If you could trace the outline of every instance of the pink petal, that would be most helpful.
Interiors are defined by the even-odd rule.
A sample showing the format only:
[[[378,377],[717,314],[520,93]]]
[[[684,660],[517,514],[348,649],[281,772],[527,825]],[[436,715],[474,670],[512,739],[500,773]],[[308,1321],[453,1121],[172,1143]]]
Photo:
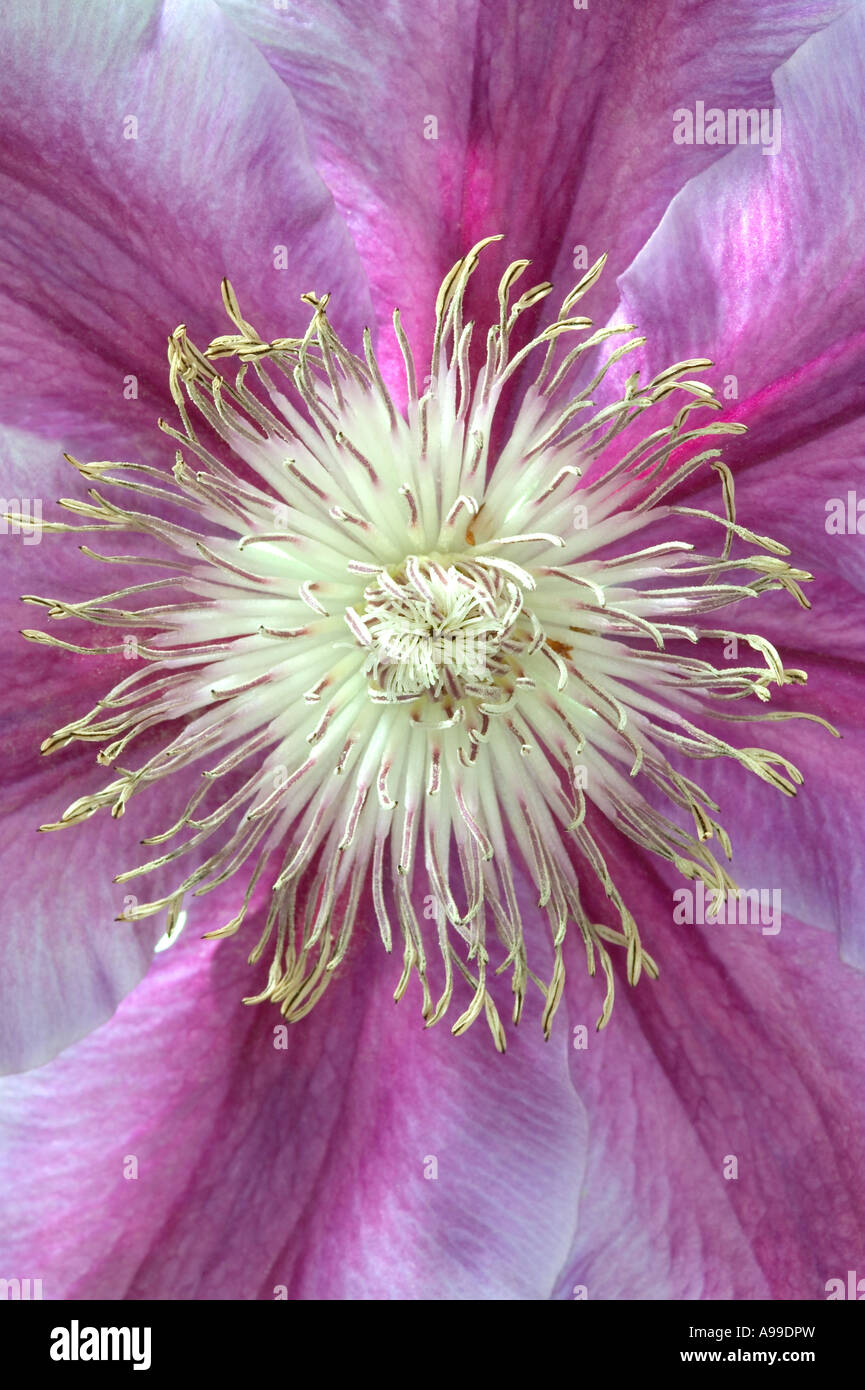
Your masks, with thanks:
[[[724,805],[733,796],[736,816],[727,818],[739,865],[758,875],[767,867],[782,885],[791,910],[804,920],[839,930],[845,960],[865,965],[865,931],[859,906],[864,885],[861,846],[862,794],[857,772],[862,760],[861,684],[863,580],[861,537],[826,533],[826,501],[863,483],[865,364],[860,297],[850,289],[861,279],[865,250],[859,209],[865,189],[859,151],[864,130],[859,101],[865,58],[865,16],[858,7],[802,47],[776,74],[777,105],[782,109],[781,151],[766,158],[756,148],[738,148],[686,186],[621,282],[622,301],[616,316],[637,324],[649,340],[639,365],[650,375],[670,362],[696,354],[714,357],[719,396],[725,377],[735,376],[739,392],[727,413],[749,425],[749,434],[725,443],[724,456],[734,470],[739,520],[780,540],[818,580],[806,588],[814,609],[806,615],[783,595],[768,596],[724,616],[733,629],[761,632],[776,640],[786,664],[810,671],[808,687],[773,698],[774,706],[810,710],[842,728],[846,742],[838,745],[812,724],[743,727],[740,743],[768,742],[800,765],[807,779],[795,802],[786,804],[752,778],[743,783],[734,766],[710,764],[701,780]],[[682,500],[699,507],[718,499],[694,487]]]
[[[741,882],[772,883],[782,890],[786,909],[803,922],[837,931],[843,960],[865,968],[865,926],[860,908],[865,892],[865,862],[862,855],[862,812],[861,769],[865,763],[865,719],[862,712],[862,664],[811,652],[797,653],[788,640],[780,645],[785,666],[808,670],[808,685],[773,693],[772,708],[802,710],[822,717],[840,731],[839,741],[814,721],[798,720],[774,724],[715,724],[714,731],[736,746],[763,746],[778,750],[798,767],[805,779],[795,797],[787,798],[730,760],[717,760],[686,768],[720,805],[722,821],[733,843],[732,875]],[[748,630],[763,631],[761,624],[749,624]]]
[[[760,925],[677,925],[672,919],[675,873],[648,872],[629,847],[607,848],[617,883],[636,912],[645,944],[660,964],[660,978],[630,987],[622,979],[611,1023],[600,1036],[591,1027],[599,1009],[598,988],[587,983],[576,960],[566,986],[570,1026],[588,1025],[588,1047],[571,1051],[571,1074],[588,1118],[588,1159],[574,1245],[556,1294],[569,1299],[583,1285],[589,1299],[822,1299],[826,1282],[861,1263],[861,1234],[865,1213],[858,1159],[865,1137],[865,1078],[860,1041],[865,981],[838,961],[820,933],[796,923],[783,906],[780,932],[763,935]],[[745,885],[773,888],[775,878]]]
[[[170,415],[165,353],[166,335],[184,321],[196,343],[231,330],[220,300],[220,278],[230,276],[245,313],[265,336],[305,331],[310,312],[298,297],[308,290],[335,292],[334,319],[353,339],[372,316],[364,273],[330,195],[309,160],[301,124],[291,94],[215,5],[121,1],[86,11],[49,0],[39,6],[12,0],[7,7],[0,92],[0,253],[4,331],[0,355],[0,411],[5,422],[63,439],[65,447],[103,458],[169,449],[154,429],[159,414]]]
[[[657,230],[620,281],[622,299],[616,317],[637,323],[649,341],[639,364],[650,374],[673,361],[693,355],[714,357],[717,394],[734,377],[728,415],[748,425],[750,433],[726,445],[724,453],[737,474],[737,494],[745,522],[803,550],[805,560],[862,585],[861,549],[854,538],[826,534],[826,499],[863,483],[865,335],[862,331],[860,283],[865,263],[861,218],[865,181],[860,153],[865,131],[860,95],[865,69],[865,14],[855,6],[840,20],[812,38],[775,74],[775,106],[781,107],[781,150],[768,158],[752,146],[739,147],[690,182],[671,205]]]
[[[692,176],[724,152],[710,145],[684,151],[672,139],[674,109],[703,95],[725,106],[763,105],[771,99],[770,72],[811,33],[845,10],[844,4],[774,0],[756,7],[748,0],[593,3],[579,12],[567,0],[527,6],[518,0],[370,7],[365,0],[327,0],[314,6],[295,0],[279,10],[252,0],[221,0],[224,10],[255,40],[294,94],[313,142],[316,161],[355,235],[382,313],[398,302],[410,331],[428,335],[438,280],[474,241],[496,232],[507,233],[507,259],[533,255],[535,277],[552,279],[563,293],[575,280],[574,247],[586,246],[589,263],[608,250],[615,274],[628,264],[659,221],[670,199]],[[474,304],[488,315],[501,267],[490,258],[475,277]],[[602,318],[616,302],[612,275],[596,294],[591,312]]]
[[[577,1222],[585,1130],[568,1078],[563,1042],[547,1047],[537,1026],[520,1032],[505,1058],[496,1053],[482,1019],[463,1039],[452,1038],[446,1022],[425,1033],[412,994],[395,1007],[391,995],[401,968],[372,935],[351,958],[310,1017],[287,1030],[287,1050],[276,1049],[281,1017],[271,1006],[241,1007],[239,998],[258,984],[239,939],[208,947],[183,939],[163,956],[110,1023],[42,1070],[2,1083],[10,1134],[1,1163],[15,1223],[2,1239],[8,1263],[42,1272],[45,1297],[273,1299],[281,1285],[290,1299],[468,1299],[548,1297],[565,1257]],[[137,1161],[137,1180],[123,1176],[131,1158]]]

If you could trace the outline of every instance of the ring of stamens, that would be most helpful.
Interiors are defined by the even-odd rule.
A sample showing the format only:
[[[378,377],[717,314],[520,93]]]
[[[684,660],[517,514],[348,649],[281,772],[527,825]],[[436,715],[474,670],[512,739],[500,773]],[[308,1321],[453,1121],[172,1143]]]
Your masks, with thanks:
[[[50,830],[78,823],[105,806],[118,817],[132,795],[171,776],[201,772],[180,820],[145,840],[162,852],[117,877],[123,883],[189,857],[194,865],[165,896],[127,908],[124,921],[165,911],[171,935],[187,902],[244,872],[244,898],[235,916],[208,936],[237,933],[261,884],[270,883],[270,905],[252,963],[272,948],[265,987],[248,1002],[271,999],[291,1021],[307,1015],[346,956],[360,907],[369,904],[387,951],[398,929],[404,948],[397,998],[416,976],[428,1026],[444,1016],[460,975],[472,992],[452,1031],[461,1033],[483,1012],[499,1049],[506,1037],[490,985],[491,950],[502,948],[497,972],[511,969],[516,1022],[531,982],[541,991],[546,1034],[563,994],[568,927],[576,925],[592,975],[599,963],[608,985],[598,1027],[609,1019],[615,988],[609,945],[625,947],[628,981],[657,973],[591,826],[588,809],[719,896],[736,886],[709,842],[730,858],[731,845],[709,794],[668,759],[727,757],[789,796],[802,777],[781,753],[731,744],[701,727],[699,719],[818,718],[797,712],[732,713],[730,705],[806,679],[757,634],[707,627],[704,614],[771,589],[785,589],[807,608],[800,585],[811,576],[787,563],[786,548],[736,522],[732,474],[706,438],[740,431],[729,421],[693,427],[694,412],[720,409],[709,386],[689,375],[711,363],[683,361],[644,384],[634,372],[617,398],[598,408],[595,391],[640,338],[615,346],[593,378],[572,384],[590,353],[633,325],[597,331],[573,310],[601,274],[602,258],[566,297],[556,318],[515,353],[510,342],[520,316],[550,294],[546,281],[511,301],[528,261],[516,261],[504,272],[483,368],[473,381],[464,297],[484,241],[454,266],[439,292],[429,388],[422,392],[398,312],[393,325],[405,364],[406,406],[397,409],[365,334],[363,358],[350,352],[328,324],[326,297],[304,296],[313,313],[304,338],[262,342],[225,283],[224,303],[237,331],[199,353],[181,325],[169,341],[169,380],[183,428],[163,427],[179,446],[173,472],[141,465],[70,462],[93,486],[89,501],[64,499],[79,524],[47,523],[43,530],[129,532],[159,542],[164,557],[89,554],[112,563],[156,566],[156,577],[81,603],[27,595],[56,619],[78,619],[136,634],[137,665],[95,708],[45,740],[46,753],[79,738],[100,744],[99,762],[120,775],[72,804]],[[531,879],[554,959],[546,981],[534,969],[512,864]],[[492,458],[493,422],[508,381],[537,352],[542,357],[505,444]],[[671,503],[672,489],[706,465],[719,475],[722,513]],[[763,665],[714,663],[681,650],[732,639],[758,654]],[[197,435],[189,405],[246,465],[243,480]],[[580,896],[582,874],[595,879],[619,924],[596,922]],[[676,395],[684,402],[670,420],[626,447],[645,413]],[[139,734],[165,728],[165,743],[134,769],[124,763]],[[720,554],[704,554],[672,532],[678,523],[718,534]],[[91,648],[28,629],[28,639],[66,649],[127,654],[122,642]],[[185,528],[163,518],[160,502],[179,503],[193,519]],[[589,486],[584,473],[614,445],[615,461]],[[438,949],[442,976],[438,1000],[431,994],[430,946]],[[232,355],[241,363],[233,385],[213,364]],[[121,504],[130,487],[144,499],[135,510]],[[575,505],[592,518],[588,529],[574,524]],[[656,533],[632,548],[623,541],[643,530]]]

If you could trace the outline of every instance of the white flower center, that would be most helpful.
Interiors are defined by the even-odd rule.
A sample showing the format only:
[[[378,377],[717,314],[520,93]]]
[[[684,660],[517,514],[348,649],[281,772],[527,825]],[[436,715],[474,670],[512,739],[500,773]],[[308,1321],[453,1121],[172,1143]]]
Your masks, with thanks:
[[[632,326],[598,331],[572,311],[603,268],[595,265],[531,343],[512,354],[509,341],[521,314],[550,293],[546,282],[510,301],[527,261],[509,265],[499,285],[499,317],[487,333],[485,365],[473,381],[464,297],[483,242],[453,268],[439,291],[429,388],[422,393],[398,313],[393,323],[405,363],[406,410],[395,407],[366,334],[362,359],[339,342],[317,298],[306,337],[262,343],[226,283],[223,297],[237,331],[199,353],[180,327],[170,339],[170,383],[184,426],[173,472],[131,464],[74,464],[95,487],[88,501],[66,501],[84,524],[48,523],[43,530],[127,531],[161,543],[164,556],[95,555],[98,559],[156,567],[156,577],[82,603],[28,596],[51,614],[118,628],[119,642],[88,649],[30,630],[29,639],[75,650],[127,653],[130,631],[138,663],[95,708],[45,741],[46,752],[79,738],[100,742],[99,764],[123,768],[106,786],[77,800],[49,830],[73,824],[105,806],[120,816],[130,795],[169,776],[192,776],[182,819],[145,843],[182,842],[118,876],[119,883],[190,857],[192,866],[166,896],[127,908],[126,921],[165,910],[170,935],[188,902],[242,873],[243,897],[235,917],[208,936],[238,932],[261,881],[270,885],[270,907],[252,962],[270,945],[273,957],[262,993],[294,1021],[307,1014],[347,955],[359,910],[375,916],[386,951],[400,932],[404,960],[396,998],[418,977],[428,1026],[441,1018],[463,980],[472,994],[452,1030],[461,1034],[483,1011],[499,1049],[506,1044],[490,974],[511,968],[515,1022],[532,983],[541,991],[546,1033],[563,993],[566,938],[582,941],[591,975],[600,963],[608,987],[598,1026],[609,1019],[615,979],[608,946],[624,946],[628,981],[657,973],[593,830],[602,815],[639,848],[661,855],[720,897],[735,885],[711,841],[730,859],[730,842],[708,793],[680,769],[684,760],[726,756],[790,796],[802,777],[780,753],[735,746],[701,728],[700,720],[798,717],[729,713],[747,696],[765,705],[774,686],[804,681],[762,637],[704,626],[703,615],[764,590],[783,588],[807,606],[783,546],[736,523],[731,473],[703,437],[740,431],[728,422],[693,428],[692,413],[720,408],[708,385],[687,375],[711,363],[679,362],[644,385],[636,372],[600,407],[593,396],[608,372],[640,339],[617,346],[593,379],[573,385],[588,352]],[[671,503],[675,485],[708,463],[722,480],[723,514]],[[535,971],[537,922],[524,929],[514,870],[532,879],[554,958],[546,983]],[[525,388],[507,440],[491,453],[495,413],[518,367],[539,353],[541,369]],[[235,474],[195,433],[188,400],[246,465]],[[619,922],[599,922],[582,901],[581,877],[594,878]],[[162,729],[165,742],[134,769],[128,751],[140,734]],[[721,642],[758,653],[763,665],[707,660]],[[682,406],[643,433],[643,417],[676,393]],[[233,385],[212,364],[226,355],[241,360]],[[588,485],[588,467],[612,447],[615,460]],[[430,948],[439,954],[440,995],[431,995]],[[694,535],[721,539],[720,554],[700,553]],[[164,519],[163,503],[185,507],[183,526]],[[143,499],[127,511],[121,504],[132,487]],[[143,607],[116,606],[144,594]]]

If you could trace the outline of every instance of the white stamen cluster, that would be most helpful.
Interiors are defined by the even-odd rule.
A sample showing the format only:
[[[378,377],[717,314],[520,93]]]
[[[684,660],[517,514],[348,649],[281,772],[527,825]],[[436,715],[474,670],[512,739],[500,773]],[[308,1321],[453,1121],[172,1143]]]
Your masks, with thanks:
[[[346,618],[359,643],[370,648],[369,675],[382,680],[389,700],[411,699],[429,690],[437,700],[446,690],[451,699],[458,699],[460,685],[473,679],[475,684],[493,685],[493,674],[487,666],[487,652],[497,653],[522,608],[521,592],[514,584],[505,615],[496,607],[496,591],[481,567],[409,556],[402,576],[382,572],[365,592],[366,605],[363,618],[350,609]],[[496,666],[500,673],[505,669],[500,660]]]
[[[601,259],[566,298],[555,320],[517,352],[509,344],[520,316],[551,292],[546,282],[511,300],[527,260],[505,270],[480,372],[470,370],[473,324],[463,322],[464,295],[484,241],[455,266],[439,290],[429,388],[419,393],[413,358],[397,312],[393,323],[405,365],[405,409],[397,408],[365,334],[363,359],[347,350],[327,321],[327,297],[304,296],[313,314],[305,337],[264,343],[243,316],[227,282],[222,295],[237,332],[198,352],[180,326],[169,340],[170,384],[182,421],[174,469],[72,461],[85,479],[135,492],[142,510],[127,509],[94,487],[88,502],[64,501],[84,524],[46,529],[126,531],[157,541],[160,554],[96,556],[156,568],[157,577],[78,604],[29,596],[52,614],[150,634],[136,646],[141,663],[92,710],[45,741],[46,752],[79,738],[102,744],[98,761],[120,775],[71,806],[50,830],[78,822],[105,806],[117,817],[133,794],[170,776],[199,772],[182,818],[145,842],[173,847],[118,877],[120,883],[188,857],[193,866],[166,896],[128,909],[126,921],[165,911],[170,934],[186,900],[243,875],[243,903],[211,937],[238,931],[259,885],[270,885],[269,911],[250,961],[272,954],[262,992],[294,1021],[310,1011],[347,954],[358,912],[374,914],[386,951],[400,933],[404,964],[396,998],[417,975],[428,1025],[444,1015],[460,974],[472,995],[452,1030],[460,1034],[483,1011],[500,1050],[506,1037],[490,988],[490,970],[511,969],[516,1022],[530,981],[541,989],[546,1034],[563,990],[565,935],[576,925],[593,975],[599,961],[608,986],[598,1027],[610,1018],[614,979],[608,944],[625,946],[629,981],[657,972],[590,827],[591,814],[602,813],[626,836],[722,894],[735,885],[707,842],[731,849],[711,798],[666,756],[730,757],[789,795],[802,777],[784,757],[760,748],[738,748],[699,727],[700,712],[731,719],[727,704],[805,678],[759,636],[694,626],[694,617],[770,588],[785,588],[807,607],[783,546],[736,524],[731,475],[714,448],[695,450],[695,441],[741,429],[725,422],[690,428],[694,411],[719,408],[709,386],[688,376],[708,361],[681,362],[644,385],[632,374],[618,399],[598,409],[593,398],[611,366],[644,340],[629,337],[577,391],[571,384],[595,350],[633,326],[596,331],[572,310],[601,273]],[[725,503],[722,516],[663,500],[694,470],[708,463],[719,474]],[[531,966],[537,921],[525,931],[514,868],[533,882],[539,911],[548,921],[552,966],[545,982]],[[493,422],[507,384],[535,353],[542,359],[503,445],[493,453]],[[712,666],[679,649],[736,635],[764,664]],[[617,926],[593,921],[580,898],[582,874],[596,878],[618,917]],[[684,402],[672,419],[625,447],[643,413],[678,392]],[[678,520],[720,531],[720,555],[697,554],[691,541],[670,538]],[[163,745],[135,768],[124,767],[128,748],[143,731],[166,727]],[[615,447],[615,461],[590,485],[581,479],[593,459]],[[241,363],[233,385],[212,364],[231,355]],[[123,650],[77,646],[31,630],[30,639],[80,651]],[[441,956],[439,997],[431,995],[430,948]],[[623,540],[654,527],[661,538],[629,550]],[[197,433],[188,402],[204,423]]]

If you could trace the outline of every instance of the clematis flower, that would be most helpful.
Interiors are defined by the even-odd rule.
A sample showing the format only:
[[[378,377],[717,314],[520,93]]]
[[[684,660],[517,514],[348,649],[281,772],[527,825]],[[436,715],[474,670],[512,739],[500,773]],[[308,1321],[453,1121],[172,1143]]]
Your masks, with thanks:
[[[369,114],[393,67],[385,42],[367,49],[352,5],[328,6],[311,25],[300,15],[233,6],[117,6],[45,45],[49,7],[15,12],[10,66],[39,54],[39,89],[15,112],[15,142],[41,141],[6,239],[16,330],[9,342],[39,342],[55,369],[35,382],[20,368],[5,406],[9,498],[43,498],[64,446],[93,487],[55,527],[133,533],[138,549],[111,553],[124,581],[94,599],[90,543],[82,559],[66,537],[23,541],[28,514],[7,500],[11,583],[76,633],[94,622],[120,634],[103,646],[31,631],[36,659],[18,648],[6,707],[11,769],[22,779],[6,842],[25,873],[28,911],[11,917],[4,960],[5,1047],[11,1069],[52,1063],[4,1083],[12,1117],[4,1161],[16,1177],[9,1259],[56,1297],[821,1296],[826,1280],[854,1265],[861,1223],[852,1138],[862,1128],[856,1026],[861,976],[840,963],[820,927],[835,927],[847,962],[862,964],[856,918],[855,760],[859,604],[855,551],[831,548],[823,496],[848,482],[856,428],[855,162],[846,157],[830,115],[861,80],[860,10],[841,18],[828,6],[774,16],[703,55],[721,12],[705,4],[689,25],[667,10],[649,14],[664,72],[634,62],[644,32],[619,45],[622,13],[561,16],[540,34],[514,6],[503,27],[481,6],[470,45],[448,11],[433,23],[434,37],[400,11],[400,40],[429,55],[424,107],[440,106],[428,169],[417,172],[426,116],[397,76],[386,101],[364,128],[333,105],[336,84]],[[51,127],[70,79],[96,86],[105,136],[92,152],[86,215],[69,211],[75,251],[36,296],[33,266],[56,244]],[[776,155],[707,147],[685,162],[670,136],[669,80],[716,100],[781,105],[784,137]],[[706,885],[718,904],[734,879],[780,888],[786,908],[779,940],[676,924],[672,909],[677,873]],[[640,188],[624,214],[638,119],[619,111],[608,53],[637,75],[634,112],[653,112]],[[181,422],[164,439],[143,424],[161,396],[156,341],[172,331],[164,376]],[[484,239],[496,225],[542,268],[542,280],[518,295],[528,260],[496,261]],[[149,228],[152,209],[179,227],[171,295]],[[620,305],[598,260],[571,286],[583,243],[608,235]],[[459,997],[456,1034],[484,1012],[502,1060],[477,1031],[456,1039],[429,1026]],[[438,45],[487,76],[470,111],[453,65],[429,58]],[[203,268],[215,261],[233,333],[212,317]],[[754,747],[754,701],[778,724],[776,749]],[[535,131],[542,154],[536,175],[507,158]],[[601,964],[607,1028],[585,1041]],[[83,1248],[78,1223],[89,1209],[107,1212],[99,1240]],[[21,836],[38,822],[76,829],[42,838],[22,861]],[[74,751],[96,741],[112,779],[94,788],[92,761]],[[237,109],[214,114],[205,106],[222,72]],[[552,189],[543,230],[534,226],[533,177]],[[200,86],[180,112],[171,75],[191,71]],[[127,855],[143,835],[159,852],[129,872]],[[165,929],[157,962],[108,1023]],[[244,1010],[253,970],[268,950],[271,969]],[[226,216],[212,215],[203,171],[211,168]],[[417,145],[410,155],[395,145],[395,109]],[[125,895],[140,875],[158,885],[145,903]],[[733,411],[703,375],[735,383]],[[566,54],[595,85],[564,81]],[[837,246],[812,219],[830,205]],[[48,713],[48,772],[34,771]],[[425,381],[411,345],[431,338]],[[818,624],[800,586],[814,573]],[[610,1021],[616,972],[629,982]],[[838,760],[824,726],[850,740]]]

